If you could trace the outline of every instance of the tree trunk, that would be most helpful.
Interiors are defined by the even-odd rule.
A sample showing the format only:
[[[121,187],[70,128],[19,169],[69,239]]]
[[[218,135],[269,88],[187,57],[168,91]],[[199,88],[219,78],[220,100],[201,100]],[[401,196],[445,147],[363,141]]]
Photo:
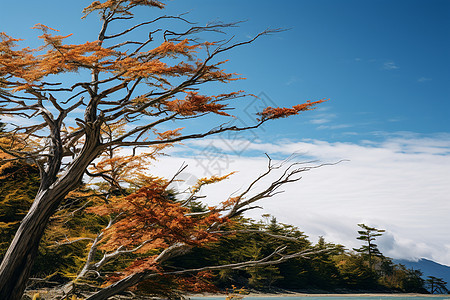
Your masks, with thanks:
[[[0,300],[20,300],[25,289],[33,264],[38,253],[39,244],[50,218],[69,192],[76,188],[82,177],[87,167],[97,156],[100,150],[98,143],[99,130],[97,129],[86,141],[85,145],[79,156],[75,159],[69,170],[54,182],[41,182],[41,187],[29,211],[22,221],[17,232],[6,253],[0,266]]]
[[[20,300],[25,289],[33,264],[38,252],[38,247],[42,236],[45,230],[48,221],[54,210],[52,203],[60,203],[54,199],[49,199],[52,193],[47,192],[42,194],[38,194],[32,207],[22,221],[18,230],[0,266],[0,299],[9,300]]]
[[[144,280],[148,273],[149,272],[144,271],[142,272],[133,274],[107,287],[101,289],[101,290],[85,299],[87,300],[104,300],[121,292],[122,292]]]

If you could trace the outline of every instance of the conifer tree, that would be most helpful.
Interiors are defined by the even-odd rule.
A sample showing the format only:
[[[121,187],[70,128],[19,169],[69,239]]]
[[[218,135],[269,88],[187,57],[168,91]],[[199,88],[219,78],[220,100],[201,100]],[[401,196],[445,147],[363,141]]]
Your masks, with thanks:
[[[449,291],[446,286],[447,284],[448,283],[441,278],[440,278],[433,276],[428,276],[425,282],[431,294],[439,293],[442,294],[446,293],[445,294],[449,293]]]
[[[359,230],[357,233],[361,235],[356,239],[366,242],[366,245],[362,245],[360,248],[352,249],[359,253],[360,253],[366,257],[370,268],[373,269],[373,261],[374,257],[383,257],[382,253],[379,251],[378,247],[374,242],[376,238],[382,235],[385,230],[375,229],[377,228],[370,227],[364,224],[357,224],[364,230]]]

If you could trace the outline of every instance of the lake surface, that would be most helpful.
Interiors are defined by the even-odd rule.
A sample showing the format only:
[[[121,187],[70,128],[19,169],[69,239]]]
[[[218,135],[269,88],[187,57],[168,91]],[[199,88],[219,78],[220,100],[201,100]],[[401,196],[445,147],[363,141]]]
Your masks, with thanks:
[[[272,296],[268,297],[257,297],[247,296],[243,299],[254,300],[287,300],[284,298],[288,298],[288,300],[350,300],[450,300],[450,295],[434,296],[429,297],[415,296],[397,296],[393,297],[387,296],[378,296],[363,296],[362,297],[356,296],[304,296],[296,297],[298,296],[280,297],[276,297]],[[190,297],[191,300],[224,300],[225,296],[221,297]]]

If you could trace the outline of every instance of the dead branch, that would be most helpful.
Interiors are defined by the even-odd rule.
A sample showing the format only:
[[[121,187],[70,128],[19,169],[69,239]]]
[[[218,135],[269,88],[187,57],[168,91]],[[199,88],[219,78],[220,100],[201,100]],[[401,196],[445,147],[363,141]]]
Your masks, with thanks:
[[[221,230],[213,231],[209,232],[212,234],[229,235],[234,235],[240,233],[248,233],[264,235],[280,240],[285,240],[295,242],[299,242],[301,241],[297,238],[284,235],[280,235],[274,234],[264,230],[252,229],[243,229],[239,230],[233,230],[227,231]]]
[[[127,29],[119,33],[107,36],[104,36],[104,39],[110,39],[114,38],[119,37],[128,33],[142,26],[151,24],[163,19],[174,19],[183,21],[189,24],[194,24],[185,19],[180,16],[161,16],[153,20],[145,22],[142,22]]]

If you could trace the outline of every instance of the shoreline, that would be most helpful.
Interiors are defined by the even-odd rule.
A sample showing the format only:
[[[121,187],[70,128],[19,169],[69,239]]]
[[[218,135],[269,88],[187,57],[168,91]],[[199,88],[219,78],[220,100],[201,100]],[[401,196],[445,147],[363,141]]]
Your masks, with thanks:
[[[450,300],[450,295],[442,294],[430,294],[408,293],[375,293],[371,292],[365,293],[306,293],[299,292],[285,293],[255,293],[253,292],[248,294],[242,295],[244,298],[261,297],[268,297],[266,298],[275,297],[428,297],[432,298],[437,297],[446,297],[447,295]],[[206,293],[204,294],[194,294],[186,295],[190,298],[195,298],[218,297],[227,297],[227,294],[212,294]]]

